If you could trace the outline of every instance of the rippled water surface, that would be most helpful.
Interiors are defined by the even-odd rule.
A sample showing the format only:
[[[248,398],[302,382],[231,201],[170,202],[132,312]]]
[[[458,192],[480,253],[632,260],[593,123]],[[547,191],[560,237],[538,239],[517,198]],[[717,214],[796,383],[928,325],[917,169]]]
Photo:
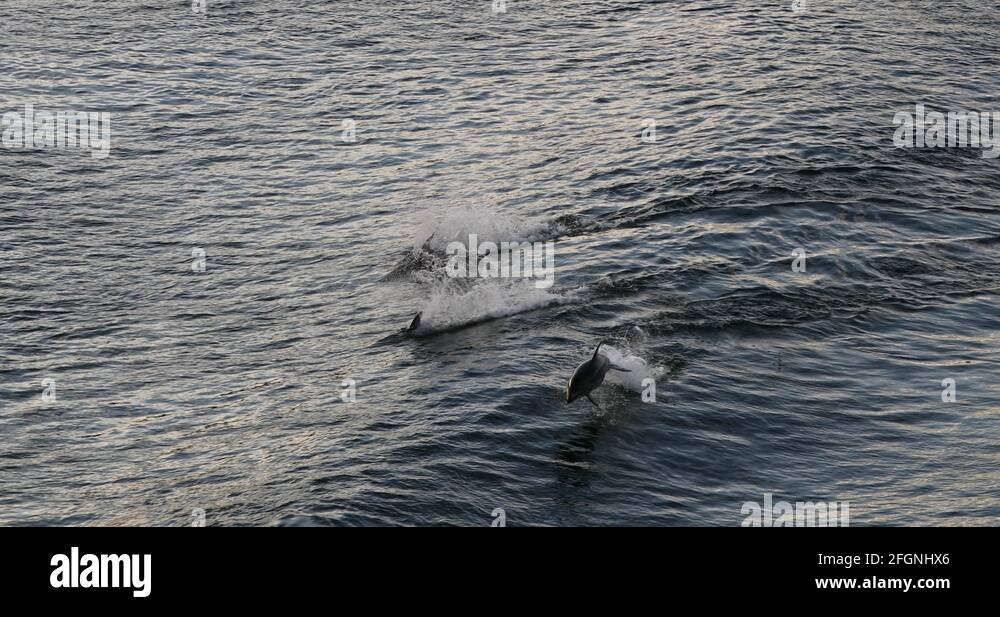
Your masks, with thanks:
[[[894,149],[893,115],[920,103],[937,110],[1000,111],[1000,19],[990,3],[808,0],[800,13],[784,2],[507,1],[506,13],[492,13],[490,1],[208,1],[203,15],[183,1],[16,1],[0,4],[0,113],[34,107],[111,112],[113,149],[106,160],[75,150],[0,150],[0,504],[3,524],[186,525],[200,507],[209,525],[490,525],[497,507],[512,525],[739,525],[742,503],[764,499],[850,501],[852,524],[1000,524],[1000,407],[997,291],[1000,286],[1000,162],[971,149]],[[410,268],[429,234],[430,251],[471,232],[497,240],[555,240],[556,273],[550,289],[479,279],[458,288],[434,266]],[[645,360],[656,377],[657,402],[613,383],[594,391],[599,407],[563,399],[567,378],[602,339]],[[418,337],[402,332],[418,310],[428,325]],[[957,401],[942,402],[944,379],[956,381]],[[192,272],[193,249],[206,251],[205,272]],[[806,272],[791,271],[796,248],[806,253]],[[356,380],[356,403],[341,400],[347,379]],[[44,379],[55,380],[56,401],[42,401]],[[656,142],[641,139],[648,119],[656,121]]]

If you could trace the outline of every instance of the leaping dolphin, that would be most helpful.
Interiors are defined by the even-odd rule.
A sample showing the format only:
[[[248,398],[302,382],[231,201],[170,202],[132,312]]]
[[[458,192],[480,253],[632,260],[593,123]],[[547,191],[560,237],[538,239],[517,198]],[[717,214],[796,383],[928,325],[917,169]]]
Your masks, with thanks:
[[[584,362],[577,367],[567,386],[566,393],[566,402],[570,403],[582,396],[586,397],[592,404],[597,405],[590,396],[591,392],[603,383],[606,373],[610,370],[615,370],[623,372],[631,372],[631,371],[613,364],[608,357],[597,353],[604,341],[602,341],[597,347],[592,358]]]

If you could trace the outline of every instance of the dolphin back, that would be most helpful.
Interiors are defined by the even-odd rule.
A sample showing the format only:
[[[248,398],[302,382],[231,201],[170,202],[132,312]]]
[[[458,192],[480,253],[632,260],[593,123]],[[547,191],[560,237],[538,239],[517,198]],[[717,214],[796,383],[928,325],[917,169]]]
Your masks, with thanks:
[[[610,361],[603,356],[598,356],[581,364],[574,373],[567,388],[567,402],[571,402],[577,398],[587,395],[602,384],[605,376],[610,367]]]

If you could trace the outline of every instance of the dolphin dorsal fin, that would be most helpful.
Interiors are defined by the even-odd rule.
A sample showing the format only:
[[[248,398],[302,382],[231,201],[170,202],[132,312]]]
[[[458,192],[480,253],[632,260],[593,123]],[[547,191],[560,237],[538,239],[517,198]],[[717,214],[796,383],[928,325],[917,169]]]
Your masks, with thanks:
[[[604,341],[601,341],[596,348],[593,356],[592,359],[596,359],[596,357],[600,348]]]

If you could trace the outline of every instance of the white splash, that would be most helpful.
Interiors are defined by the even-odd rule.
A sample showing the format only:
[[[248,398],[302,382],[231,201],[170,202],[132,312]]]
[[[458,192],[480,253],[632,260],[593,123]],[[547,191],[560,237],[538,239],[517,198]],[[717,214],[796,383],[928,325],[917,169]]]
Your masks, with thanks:
[[[422,311],[418,333],[427,333],[490,320],[508,316],[568,301],[569,297],[560,295],[519,282],[480,284],[465,292],[457,293],[451,288],[441,288],[436,290]]]
[[[548,235],[550,224],[543,219],[522,219],[502,213],[486,206],[453,206],[446,208],[424,211],[418,216],[424,221],[415,232],[413,239],[413,251],[419,251],[430,238],[429,248],[434,251],[444,252],[450,242],[457,241],[467,245],[470,234],[476,234],[480,242],[488,241],[497,243],[505,241],[521,242],[538,240]]]
[[[619,385],[632,392],[641,394],[645,387],[642,382],[646,379],[655,379],[652,371],[644,359],[631,353],[627,350],[623,352],[617,348],[608,344],[603,344],[600,349],[600,353],[606,356],[613,364],[629,370],[631,372],[623,372],[612,370],[607,373],[605,378],[606,382]]]

